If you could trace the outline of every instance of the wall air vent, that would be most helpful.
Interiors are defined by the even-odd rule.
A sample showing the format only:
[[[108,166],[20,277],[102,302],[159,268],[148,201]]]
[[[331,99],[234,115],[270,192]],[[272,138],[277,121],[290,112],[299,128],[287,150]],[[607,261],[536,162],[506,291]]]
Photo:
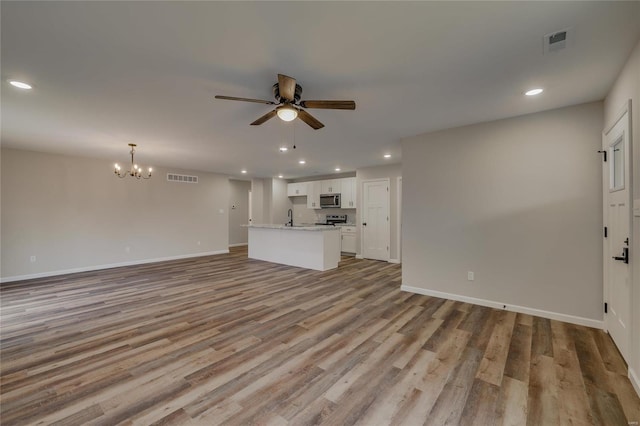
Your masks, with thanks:
[[[173,182],[192,183],[198,183],[198,177],[196,176],[183,175],[171,173],[167,173],[167,181]]]
[[[543,54],[548,54],[558,52],[572,46],[574,37],[573,34],[573,28],[567,28],[545,35],[543,38]]]

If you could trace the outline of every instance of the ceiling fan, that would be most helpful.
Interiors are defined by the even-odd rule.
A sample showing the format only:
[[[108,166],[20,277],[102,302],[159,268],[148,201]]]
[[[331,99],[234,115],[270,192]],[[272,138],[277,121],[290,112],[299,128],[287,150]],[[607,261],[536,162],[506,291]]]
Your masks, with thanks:
[[[259,103],[270,105],[278,105],[275,109],[255,120],[251,125],[260,125],[277,115],[284,121],[292,121],[297,117],[314,129],[319,129],[325,126],[305,110],[307,108],[355,110],[355,102],[351,100],[312,100],[300,101],[302,91],[302,87],[298,84],[294,78],[282,74],[278,74],[278,82],[273,85],[273,92],[275,101],[234,97],[217,95],[215,99],[232,100]]]

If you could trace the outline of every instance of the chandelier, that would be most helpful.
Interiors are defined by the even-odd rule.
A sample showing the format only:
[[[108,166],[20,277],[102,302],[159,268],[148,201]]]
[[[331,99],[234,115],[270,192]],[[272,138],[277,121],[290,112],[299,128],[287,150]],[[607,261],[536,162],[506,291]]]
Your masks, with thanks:
[[[134,177],[138,179],[142,178],[145,179],[149,179],[152,174],[152,169],[150,166],[147,173],[143,173],[142,167],[140,167],[134,163],[134,157],[136,144],[128,144],[131,148],[130,155],[131,153],[131,168],[127,171],[121,171],[121,168],[116,162],[114,172],[119,178],[123,178],[128,175]]]

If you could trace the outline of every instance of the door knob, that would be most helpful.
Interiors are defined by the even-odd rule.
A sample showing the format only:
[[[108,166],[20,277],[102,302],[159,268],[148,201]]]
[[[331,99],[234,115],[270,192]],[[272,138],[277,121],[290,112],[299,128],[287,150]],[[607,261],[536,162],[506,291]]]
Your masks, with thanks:
[[[614,256],[613,259],[615,260],[622,261],[626,264],[630,263],[629,262],[628,256],[629,256],[628,252],[628,248],[624,247],[623,250],[622,256]]]
[[[366,226],[367,226],[367,223],[365,222],[361,225]]]

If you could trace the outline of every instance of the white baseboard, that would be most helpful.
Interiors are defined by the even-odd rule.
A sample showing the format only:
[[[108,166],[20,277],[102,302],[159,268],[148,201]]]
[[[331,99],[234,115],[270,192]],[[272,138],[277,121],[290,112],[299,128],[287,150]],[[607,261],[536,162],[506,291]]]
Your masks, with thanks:
[[[246,246],[249,244],[247,243],[237,243],[235,244],[229,244],[229,247],[233,247]]]
[[[638,396],[640,397],[640,379],[633,369],[629,367],[628,370],[628,376]]]
[[[357,259],[364,259],[362,255],[360,255],[356,254],[355,257]]]
[[[405,285],[401,285],[401,290],[414,293],[459,301],[504,310],[527,314],[536,316],[590,327],[600,329],[604,329],[604,321],[597,320],[554,312],[516,305],[483,299],[443,292]]]
[[[388,262],[390,263],[399,264],[401,263],[400,259],[389,259]]]
[[[118,267],[138,265],[151,263],[199,257],[229,253],[229,250],[219,250],[217,251],[204,252],[189,254],[164,257],[160,258],[146,259],[107,264],[75,268],[63,270],[52,271],[23,275],[0,278],[0,283],[33,279],[61,275],[105,269],[109,269]]]

